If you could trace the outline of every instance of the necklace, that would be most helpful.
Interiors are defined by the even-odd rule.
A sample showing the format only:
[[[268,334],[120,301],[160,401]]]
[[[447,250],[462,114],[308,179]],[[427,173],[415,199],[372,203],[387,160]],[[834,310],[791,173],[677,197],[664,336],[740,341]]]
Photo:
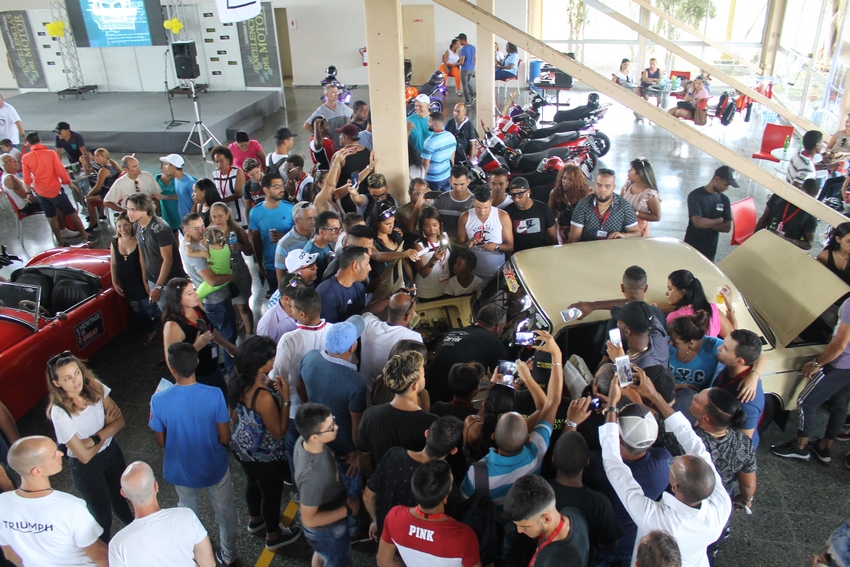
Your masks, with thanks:
[[[718,433],[714,433],[709,431],[706,431],[707,433],[716,439],[721,439],[725,437],[728,433],[729,429],[727,429],[722,432]]]
[[[50,490],[54,490],[50,487],[48,488],[41,489],[35,490],[29,490],[21,488],[16,489],[22,491],[20,492],[29,493],[36,493]]]
[[[846,261],[850,260],[850,255],[846,256],[843,256],[840,251],[841,250],[837,250],[836,253],[837,256]]]

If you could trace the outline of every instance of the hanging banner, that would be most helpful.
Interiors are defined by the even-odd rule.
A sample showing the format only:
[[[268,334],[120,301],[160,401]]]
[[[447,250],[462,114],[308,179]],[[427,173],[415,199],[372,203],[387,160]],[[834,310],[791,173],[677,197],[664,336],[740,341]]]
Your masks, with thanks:
[[[39,56],[36,50],[35,38],[32,33],[25,11],[9,11],[0,13],[0,29],[6,45],[10,62],[19,88],[48,88]]]
[[[237,24],[243,72],[246,87],[282,87],[277,43],[275,32],[273,10],[270,2],[262,2],[262,12],[255,16]]]
[[[219,19],[223,23],[229,23],[240,22],[256,16],[261,12],[260,0],[216,0],[216,3]]]

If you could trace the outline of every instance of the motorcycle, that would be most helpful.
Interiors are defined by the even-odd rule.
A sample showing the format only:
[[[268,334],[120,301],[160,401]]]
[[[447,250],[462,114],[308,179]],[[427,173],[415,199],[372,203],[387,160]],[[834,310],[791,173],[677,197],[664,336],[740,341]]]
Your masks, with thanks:
[[[545,163],[548,158],[557,157],[563,160],[575,163],[581,167],[587,177],[596,166],[598,161],[591,141],[586,140],[573,146],[569,146],[550,148],[534,152],[524,152],[518,149],[508,147],[502,139],[497,136],[481,121],[482,129],[484,133],[483,143],[479,145],[479,152],[477,158],[477,165],[484,171],[488,173],[499,167],[506,169],[511,173],[510,177],[536,172]]]
[[[407,100],[406,105],[406,112],[409,117],[415,112],[414,101],[417,95],[425,95],[429,97],[429,112],[442,112],[447,91],[444,82],[445,76],[442,71],[436,70],[431,76],[428,82],[417,89],[412,87],[406,86],[405,92]],[[412,69],[408,68],[407,62],[405,62],[405,76],[407,83],[409,83],[408,70],[412,76]],[[408,98],[413,91],[417,92]]]
[[[351,91],[341,82],[337,78],[337,68],[332,65],[326,68],[326,76],[320,83],[323,88],[329,85],[336,86],[339,92],[338,94],[337,101],[349,106],[350,106],[352,95]],[[323,103],[326,102],[326,97],[323,95],[321,99]]]

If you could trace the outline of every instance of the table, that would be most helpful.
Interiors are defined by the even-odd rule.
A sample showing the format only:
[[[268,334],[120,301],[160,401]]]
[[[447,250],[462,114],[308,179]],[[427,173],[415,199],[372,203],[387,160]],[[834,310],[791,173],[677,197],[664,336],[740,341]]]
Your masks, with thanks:
[[[645,87],[641,87],[645,90],[652,96],[660,95],[661,103],[661,108],[667,109],[669,105],[669,94],[680,94],[684,92],[684,87],[680,87],[673,89],[666,87],[655,85],[656,86]]]
[[[554,84],[534,81],[533,86],[541,91],[541,96],[549,102],[547,95],[548,91],[554,91],[554,101],[549,104],[555,107],[556,112],[562,107],[570,107],[570,102],[569,97],[565,102],[561,102],[560,92],[564,91],[568,91],[572,90],[572,87],[560,86]]]
[[[789,145],[789,149],[787,151],[782,147],[771,150],[771,156],[777,159],[781,162],[787,162],[790,158],[796,154],[798,150],[794,150]]]

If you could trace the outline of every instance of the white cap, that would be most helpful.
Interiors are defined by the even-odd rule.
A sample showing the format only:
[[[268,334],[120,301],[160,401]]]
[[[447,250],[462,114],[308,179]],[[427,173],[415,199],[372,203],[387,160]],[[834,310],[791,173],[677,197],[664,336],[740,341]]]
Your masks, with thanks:
[[[185,161],[181,155],[177,154],[170,154],[167,156],[158,158],[161,162],[170,164],[178,168],[183,168]]]
[[[644,405],[633,403],[623,407],[618,417],[618,421],[620,432],[620,437],[625,444],[635,449],[644,449],[648,448],[656,441],[658,433],[658,424],[654,415]]]
[[[430,98],[426,95],[424,94],[420,94],[414,98],[415,102],[419,102],[425,104],[430,104]]]
[[[307,266],[309,266],[315,263],[319,253],[314,253],[312,254],[308,253],[302,249],[296,249],[289,252],[285,260],[285,265],[288,272],[293,273],[298,270]]]

